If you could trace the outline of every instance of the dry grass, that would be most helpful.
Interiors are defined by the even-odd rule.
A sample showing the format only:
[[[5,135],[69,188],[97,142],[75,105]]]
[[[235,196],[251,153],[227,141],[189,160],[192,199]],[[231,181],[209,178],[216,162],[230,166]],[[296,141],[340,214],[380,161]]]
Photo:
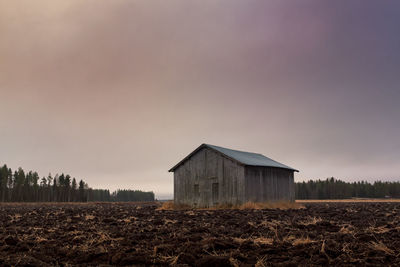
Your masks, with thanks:
[[[174,224],[178,222],[178,220],[165,219],[164,222],[164,224]]]
[[[86,215],[85,218],[85,220],[91,220],[95,219],[95,216],[91,215]]]
[[[353,226],[348,224],[344,224],[346,225],[342,225],[341,229],[339,231],[340,233],[345,234],[349,234],[353,235],[355,232],[355,230]]]
[[[35,242],[39,243],[48,241],[49,240],[40,236],[35,236]]]
[[[260,237],[253,239],[253,242],[257,244],[270,245],[272,245],[274,241],[274,239],[270,238],[263,237]]]
[[[253,244],[264,245],[272,245],[275,239],[266,237],[248,238],[244,238],[236,237],[232,239],[234,240],[233,241],[241,245],[242,244],[245,242],[249,241],[255,243]]]
[[[181,254],[176,255],[170,256],[171,255],[163,256],[161,255],[159,256],[163,261],[168,262],[170,266],[174,266],[177,265],[177,264],[179,257]]]
[[[257,261],[255,265],[255,267],[264,267],[268,266],[267,263],[267,256],[263,256],[263,257],[257,259]]]
[[[234,236],[233,241],[241,245],[242,244],[250,239],[244,238],[235,237]]]
[[[315,199],[301,200],[297,200],[294,202],[299,203],[321,203],[340,202],[348,203],[361,202],[400,202],[400,199],[377,199],[359,198],[356,198],[352,199],[331,199],[323,200]]]
[[[187,212],[186,210],[185,215],[194,216],[195,216],[195,212],[191,210],[188,211]]]
[[[121,221],[126,223],[130,223],[135,221],[139,219],[138,218],[133,216],[130,216],[130,217],[122,219]]]
[[[170,265],[176,265],[178,261],[178,259],[180,255],[179,253],[179,255],[172,257],[170,261]]]
[[[177,204],[172,201],[166,201],[168,202],[164,202],[157,210],[185,210],[190,209],[192,208],[188,205],[181,204]]]
[[[316,242],[316,241],[309,238],[310,237],[305,238],[301,237],[303,238],[298,238],[292,241],[292,245],[295,246],[303,245],[312,243]]]
[[[282,210],[291,209],[301,209],[306,208],[302,205],[294,202],[248,202],[236,207],[232,207],[243,210],[248,209],[278,209]]]
[[[11,216],[11,220],[15,222],[19,221],[22,217],[22,215],[18,214],[13,214],[15,215]]]
[[[393,255],[395,254],[393,250],[388,248],[387,246],[380,241],[378,242],[373,242],[373,240],[370,244],[370,246],[372,249],[385,252],[386,254]]]
[[[306,226],[309,225],[313,225],[317,224],[317,223],[322,221],[323,220],[319,217],[314,217],[308,216],[305,220],[297,222],[299,223],[297,224],[301,224]]]
[[[220,205],[207,208],[197,208],[182,204],[176,204],[172,201],[168,201],[163,203],[157,210],[186,210],[190,209],[211,210],[223,210],[228,209],[249,210],[272,209],[278,209],[282,210],[293,209],[301,209],[305,208],[304,205],[298,203],[292,202],[249,202],[239,205],[222,204]]]
[[[380,234],[385,233],[390,231],[390,229],[389,229],[384,226],[375,227],[371,226],[372,227],[367,228],[367,231],[369,231],[373,233]]]
[[[234,267],[239,267],[240,265],[239,261],[235,259],[232,257],[229,258],[230,264]]]

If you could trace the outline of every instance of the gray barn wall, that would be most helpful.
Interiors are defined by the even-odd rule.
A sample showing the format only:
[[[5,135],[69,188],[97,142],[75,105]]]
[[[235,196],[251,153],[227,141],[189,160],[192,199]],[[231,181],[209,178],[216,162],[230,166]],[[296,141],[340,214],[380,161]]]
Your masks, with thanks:
[[[265,167],[247,166],[245,168],[245,179],[246,193],[245,193],[247,201],[259,202],[274,201],[279,201],[283,200],[288,201],[294,201],[294,171],[280,168]]]
[[[175,203],[194,205],[201,207],[207,207],[215,205],[212,195],[212,183],[218,183],[218,198],[217,203],[222,204],[226,203],[239,204],[246,202],[245,195],[245,191],[244,166],[208,148],[203,148],[193,155],[174,171],[174,199]],[[199,196],[195,195],[195,185],[198,185],[199,191]]]

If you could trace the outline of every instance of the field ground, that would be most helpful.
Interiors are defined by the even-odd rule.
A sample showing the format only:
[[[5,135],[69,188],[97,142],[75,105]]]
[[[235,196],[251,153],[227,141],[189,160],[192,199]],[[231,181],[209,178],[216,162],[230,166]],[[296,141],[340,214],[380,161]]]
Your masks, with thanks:
[[[400,202],[324,202],[322,203],[304,203],[305,208],[282,210],[275,209],[247,210],[183,210],[179,211],[157,210],[160,205],[153,203],[137,204],[123,203],[39,204],[0,204],[0,265],[34,265],[38,266],[71,265],[147,265],[214,266],[260,266],[280,265],[284,266],[313,265],[341,265],[400,266]]]
[[[296,203],[321,203],[332,202],[351,203],[357,202],[360,203],[367,203],[371,202],[378,203],[400,202],[400,199],[390,199],[392,198],[386,199],[379,199],[361,198],[356,198],[352,199],[335,199],[317,200],[313,199],[305,200],[296,200]]]

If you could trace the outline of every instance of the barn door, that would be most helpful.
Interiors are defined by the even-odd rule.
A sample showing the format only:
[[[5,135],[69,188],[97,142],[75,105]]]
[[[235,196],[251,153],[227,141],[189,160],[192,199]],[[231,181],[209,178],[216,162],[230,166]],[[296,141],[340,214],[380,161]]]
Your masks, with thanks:
[[[194,195],[193,193],[194,198],[193,205],[196,206],[198,205],[200,197],[199,186],[199,184],[195,184],[194,187]]]
[[[212,185],[212,199],[213,205],[218,205],[219,195],[219,187],[217,182],[213,182]]]

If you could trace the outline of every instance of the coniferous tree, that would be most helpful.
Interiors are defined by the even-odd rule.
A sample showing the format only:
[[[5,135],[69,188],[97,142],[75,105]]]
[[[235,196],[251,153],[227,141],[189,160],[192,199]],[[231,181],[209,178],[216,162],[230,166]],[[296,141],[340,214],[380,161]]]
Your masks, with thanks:
[[[4,165],[0,170],[0,198],[3,203],[6,200],[7,196],[7,189],[9,174],[7,165]]]
[[[84,186],[85,188],[85,184],[82,179],[81,181],[80,179],[79,186],[79,200],[80,202],[84,202],[86,201],[85,196],[85,190]]]
[[[77,183],[75,178],[72,179],[71,188],[71,201],[77,201]]]
[[[15,198],[14,200],[17,201],[23,201],[23,189],[25,182],[25,174],[22,168],[21,167],[17,170],[19,171],[15,171],[14,176],[14,184],[15,184],[14,188],[15,194],[13,194]]]
[[[48,190],[47,185],[47,181],[46,177],[43,176],[40,182],[39,189],[39,201],[47,201]]]
[[[58,195],[58,174],[56,174],[53,180],[52,190],[53,196],[52,202],[53,201],[55,202],[60,201]]]
[[[39,193],[39,183],[38,185],[39,176],[37,172],[33,172],[32,177],[32,183],[31,195],[30,193],[31,198],[30,201],[37,201]]]
[[[13,173],[11,169],[12,168],[9,168],[8,175],[8,181],[7,200],[10,201],[12,200],[12,196],[13,182]]]
[[[53,201],[54,197],[54,195],[53,191],[51,187],[53,181],[53,177],[52,177],[51,173],[49,173],[47,179],[47,189],[48,195],[47,193],[46,201]]]

